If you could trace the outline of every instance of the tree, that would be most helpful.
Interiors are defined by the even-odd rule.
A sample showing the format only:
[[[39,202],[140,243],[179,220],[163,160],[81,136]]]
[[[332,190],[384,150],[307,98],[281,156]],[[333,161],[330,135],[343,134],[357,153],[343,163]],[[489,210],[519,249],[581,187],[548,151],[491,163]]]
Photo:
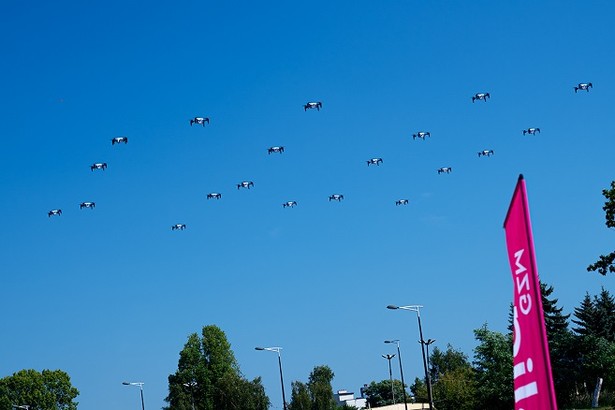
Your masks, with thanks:
[[[606,199],[603,209],[605,212],[606,226],[609,228],[615,228],[615,181],[611,181],[611,189],[605,189],[601,192]],[[587,267],[587,271],[597,271],[604,276],[608,272],[615,273],[615,251],[605,255],[601,255],[597,261]]]
[[[395,403],[403,403],[403,388],[400,380],[393,380],[393,390],[391,387],[391,381],[387,379],[379,382],[372,381],[365,389],[364,391],[367,397],[367,401],[370,407],[379,407],[392,404],[394,403],[392,393],[392,389],[395,396]]]
[[[298,381],[293,381],[292,384],[291,402],[288,406],[289,410],[311,410],[312,406],[312,402],[310,394],[308,387],[305,383]]]
[[[73,400],[79,395],[79,391],[71,384],[69,375],[63,371],[59,370],[44,370],[41,372],[31,370],[21,370],[11,376],[0,379],[0,409],[5,410],[11,410],[13,405],[29,405],[32,409],[47,410],[76,410],[78,403]]]
[[[463,352],[455,350],[449,343],[445,352],[436,347],[434,349],[430,356],[430,375],[433,385],[439,381],[440,376],[455,370],[464,369],[470,369],[471,365],[468,360],[468,357]]]
[[[456,350],[449,343],[445,352],[436,347],[430,357],[430,375],[432,382],[434,401],[435,407],[442,410],[452,409],[467,410],[475,408],[476,385],[474,379],[474,372],[466,354]]]
[[[596,309],[593,300],[587,291],[580,306],[574,309],[574,315],[577,319],[572,319],[572,322],[577,325],[573,330],[577,335],[583,336],[596,334],[599,330],[596,321]]]
[[[487,408],[479,405],[476,400],[477,394],[477,388],[475,380],[474,370],[469,366],[463,366],[452,369],[440,374],[437,382],[433,386],[434,405],[439,410],[473,410],[479,408]]]
[[[513,367],[512,344],[512,335],[506,335],[488,330],[486,323],[481,329],[474,330],[475,337],[479,343],[474,352],[474,360],[475,378],[477,386],[476,395],[480,408],[491,409],[514,409],[513,396]]]
[[[193,405],[196,410],[228,410],[232,409],[253,410],[266,410],[270,405],[259,377],[250,382],[243,377],[225,334],[221,329],[213,325],[203,327],[200,338],[196,333],[190,335],[180,354],[177,371],[168,377],[169,387],[169,393],[165,400],[169,405],[164,409],[173,410],[191,410]]]
[[[307,385],[309,389],[312,400],[312,410],[328,410],[335,409],[336,405],[331,384],[334,377],[333,371],[327,365],[322,365],[320,366],[316,366],[311,373]]]

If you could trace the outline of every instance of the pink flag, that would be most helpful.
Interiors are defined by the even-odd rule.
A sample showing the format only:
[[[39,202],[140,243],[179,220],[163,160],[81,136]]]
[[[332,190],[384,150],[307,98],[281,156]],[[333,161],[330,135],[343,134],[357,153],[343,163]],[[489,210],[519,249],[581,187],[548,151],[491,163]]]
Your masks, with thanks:
[[[513,344],[514,388],[515,410],[556,410],[557,406],[551,371],[550,358],[546,333],[540,286],[535,260],[534,249],[525,182],[520,174],[504,224],[509,261],[512,272],[514,287],[513,307],[514,325]]]

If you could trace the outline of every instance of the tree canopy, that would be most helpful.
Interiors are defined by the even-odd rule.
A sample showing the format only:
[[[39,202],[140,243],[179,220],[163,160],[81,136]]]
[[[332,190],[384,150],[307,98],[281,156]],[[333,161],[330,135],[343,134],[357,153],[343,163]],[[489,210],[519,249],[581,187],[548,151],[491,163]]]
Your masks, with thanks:
[[[608,228],[615,228],[615,181],[612,180],[610,189],[605,189],[601,192],[606,199],[603,209],[605,212],[605,223]],[[587,267],[587,271],[597,271],[601,274],[606,276],[607,272],[615,273],[615,251],[605,255],[601,255],[597,261]]]
[[[76,410],[78,403],[73,400],[79,395],[79,391],[71,384],[69,375],[61,370],[44,370],[40,372],[31,369],[27,370],[21,370],[10,376],[0,379],[0,410],[12,410],[14,406],[29,406],[34,409],[41,410]]]
[[[224,332],[216,326],[211,325],[203,327],[200,338],[196,333],[191,334],[179,355],[178,368],[176,372],[168,377],[169,393],[165,400],[169,405],[165,408],[169,410],[229,410],[233,409],[250,410],[266,410],[269,406],[269,400],[265,393],[260,376],[251,381],[246,380],[241,373],[233,352]]]

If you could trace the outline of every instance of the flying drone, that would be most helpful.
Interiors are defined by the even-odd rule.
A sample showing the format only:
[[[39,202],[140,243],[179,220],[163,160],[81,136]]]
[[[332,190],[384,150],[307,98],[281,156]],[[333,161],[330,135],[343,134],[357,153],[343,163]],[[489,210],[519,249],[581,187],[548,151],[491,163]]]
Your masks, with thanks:
[[[206,195],[208,200],[213,198],[214,199],[220,199],[222,194],[213,192]]]
[[[397,206],[402,205],[406,205],[410,202],[409,201],[408,199],[400,199],[395,202],[396,207]]]
[[[373,158],[366,161],[368,166],[372,165],[376,165],[379,166],[379,164],[383,162],[382,158]]]
[[[475,100],[482,100],[486,102],[489,97],[490,99],[490,94],[488,93],[477,93],[472,97],[472,101],[474,104]]]
[[[172,230],[184,230],[186,227],[186,225],[184,224],[176,224],[171,227]]]
[[[297,205],[297,202],[295,201],[288,201],[284,203],[281,205],[285,208],[288,207],[292,207],[291,208]]]
[[[437,170],[438,174],[445,173],[449,174],[452,170],[452,168],[450,167],[442,167]]]
[[[426,136],[427,137],[430,137],[430,132],[429,132],[420,131],[415,134],[413,134],[413,139],[419,138],[424,140]]]
[[[112,145],[113,145],[122,143],[127,144],[128,140],[128,137],[124,136],[119,136],[121,137],[116,137],[111,139]]]
[[[588,92],[589,92],[589,88],[593,88],[593,84],[591,82],[589,83],[579,83],[578,85],[574,87],[575,93],[580,90],[584,90]]]
[[[490,156],[494,154],[494,151],[492,150],[484,150],[480,152],[478,152],[478,157],[485,156]]]
[[[322,102],[318,101],[320,102],[307,102],[304,106],[304,111],[306,111],[309,109],[316,109],[319,111],[322,107]]]
[[[269,148],[268,149],[268,154],[275,153],[280,153],[280,154],[284,152],[284,147],[282,146],[274,146]]]
[[[93,209],[94,209],[96,205],[95,206],[95,202],[83,202],[79,204],[80,209],[86,208]]]
[[[329,196],[329,201],[334,200],[340,202],[344,199],[344,196],[341,194],[333,194]]]
[[[62,214],[62,210],[60,209],[53,209],[48,212],[48,217],[55,216],[60,216]]]
[[[90,166],[91,170],[91,171],[98,170],[105,170],[107,167],[107,163],[95,163]]]
[[[193,124],[199,124],[203,126],[204,127],[206,122],[208,125],[210,122],[209,118],[207,117],[196,117],[192,119],[190,119],[190,123],[191,127]]]
[[[536,128],[532,127],[533,128],[528,128],[527,130],[523,130],[523,135],[529,134],[531,135],[535,135],[536,133],[540,133],[540,128]]]
[[[237,184],[237,189],[244,188],[250,189],[250,188],[254,186],[254,183],[251,181],[244,181],[242,182]]]

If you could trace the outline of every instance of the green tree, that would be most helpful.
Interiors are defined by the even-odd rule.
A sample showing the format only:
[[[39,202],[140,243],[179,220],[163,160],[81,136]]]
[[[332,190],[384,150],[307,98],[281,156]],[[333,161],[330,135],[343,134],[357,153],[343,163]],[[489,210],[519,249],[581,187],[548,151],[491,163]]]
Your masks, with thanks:
[[[514,409],[513,396],[513,368],[512,345],[512,335],[506,335],[488,330],[486,323],[481,329],[474,330],[475,337],[479,343],[474,352],[474,359],[475,379],[477,386],[476,397],[481,409]]]
[[[29,405],[32,409],[47,410],[76,410],[78,403],[73,400],[79,395],[79,391],[71,384],[68,374],[60,370],[44,370],[41,372],[34,370],[22,370],[10,376],[0,379],[0,409],[5,410],[11,410],[13,405]]]
[[[430,376],[433,384],[437,383],[442,375],[455,370],[464,369],[470,369],[472,364],[468,361],[468,357],[463,352],[456,350],[448,343],[446,351],[443,351],[436,346],[430,356]]]
[[[438,381],[433,386],[434,405],[439,410],[472,410],[485,407],[477,405],[476,396],[477,398],[477,388],[475,380],[474,370],[469,366],[461,366],[450,369],[439,375]]]
[[[615,228],[615,181],[612,181],[610,189],[605,189],[601,192],[606,199],[603,209],[605,212],[606,226],[609,228]],[[608,272],[615,273],[615,251],[605,255],[601,255],[597,261],[587,267],[587,271],[597,271],[604,276]]]
[[[581,336],[597,334],[599,331],[596,319],[597,318],[595,305],[589,293],[587,291],[580,306],[574,309],[574,317],[577,319],[572,319],[572,322],[578,326],[572,329],[576,334]]]
[[[379,407],[396,403],[403,403],[403,388],[400,380],[393,380],[393,390],[392,388],[390,378],[379,382],[372,381],[364,390],[367,397],[367,401],[371,407]],[[393,400],[393,392],[396,400]]]
[[[291,401],[288,407],[291,410],[311,410],[312,406],[312,402],[309,390],[307,384],[299,381],[293,381],[292,386]]]
[[[320,366],[316,366],[311,373],[307,385],[309,389],[312,402],[312,410],[330,410],[335,409],[336,405],[331,384],[334,377],[333,371],[327,365],[322,365]]]
[[[173,410],[191,410],[193,405],[196,410],[225,410],[229,409],[254,410],[266,410],[270,405],[259,377],[251,381],[246,380],[241,373],[233,352],[224,332],[216,326],[212,325],[203,327],[200,338],[196,333],[190,335],[180,354],[177,372],[168,376],[169,388],[169,393],[165,400],[169,405],[164,409]]]
[[[429,403],[427,391],[427,387],[424,379],[416,377],[413,383],[409,388],[416,402],[423,403]]]

